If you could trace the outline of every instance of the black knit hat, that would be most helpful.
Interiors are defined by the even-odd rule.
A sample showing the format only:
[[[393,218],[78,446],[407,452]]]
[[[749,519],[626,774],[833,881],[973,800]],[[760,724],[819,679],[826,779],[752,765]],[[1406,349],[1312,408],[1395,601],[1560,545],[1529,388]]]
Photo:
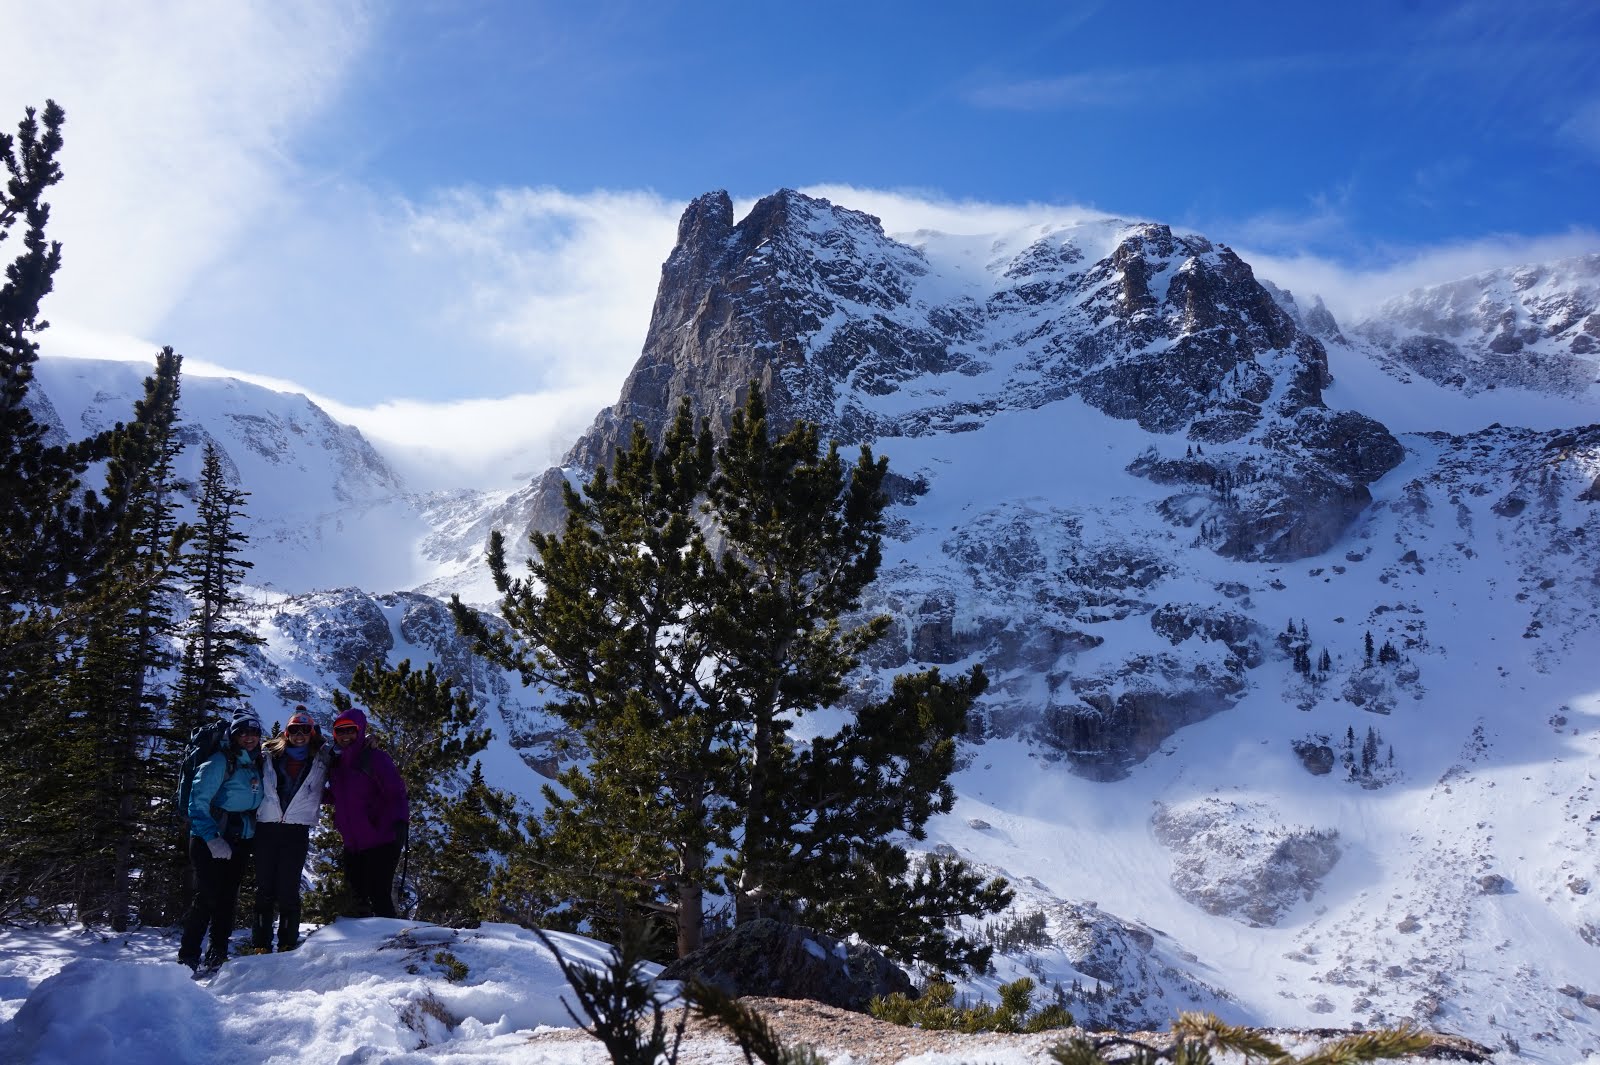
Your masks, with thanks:
[[[229,736],[237,735],[242,732],[253,731],[259,734],[263,732],[261,721],[259,717],[252,709],[247,707],[236,710],[230,721],[229,730]]]

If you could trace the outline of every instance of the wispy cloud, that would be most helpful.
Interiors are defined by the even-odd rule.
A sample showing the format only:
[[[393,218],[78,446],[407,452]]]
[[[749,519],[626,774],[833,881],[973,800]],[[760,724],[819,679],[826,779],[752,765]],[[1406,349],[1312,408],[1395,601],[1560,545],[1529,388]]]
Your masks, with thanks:
[[[24,108],[54,97],[67,111],[66,141],[61,158],[65,179],[53,193],[52,236],[65,244],[64,261],[48,316],[88,331],[148,334],[195,275],[225,253],[259,210],[294,193],[299,177],[288,150],[297,131],[338,94],[344,73],[365,44],[368,22],[361,0],[294,0],[217,4],[156,0],[131,5],[111,0],[64,0],[47,4],[8,0],[0,8],[0,22],[16,30],[0,73],[0,107],[9,126]]]
[[[1484,271],[1596,253],[1600,248],[1600,231],[1576,228],[1565,233],[1533,237],[1507,234],[1468,241],[1374,253],[1371,263],[1354,265],[1310,254],[1261,251],[1240,242],[1236,250],[1254,266],[1255,272],[1293,291],[1302,301],[1319,294],[1340,321],[1347,324],[1373,312],[1386,300],[1418,288],[1465,278]]]
[[[1595,157],[1600,158],[1600,97],[1580,104],[1567,119],[1558,126],[1558,132],[1564,138]]]
[[[490,191],[458,190],[407,211],[406,232],[412,252],[453,273],[454,294],[441,311],[458,333],[530,358],[528,370],[538,370],[542,384],[562,388],[609,371],[619,379],[639,353],[662,264],[674,244],[677,220],[685,205],[647,192],[596,192],[581,196],[552,189],[513,188]]]
[[[1049,77],[989,80],[971,87],[964,96],[969,104],[982,109],[1033,111],[1141,107],[1157,101],[1169,101],[1175,93],[1194,95],[1288,77],[1303,76],[1375,63],[1376,57],[1338,54],[1301,54],[1130,67],[1080,70]]]
[[[1154,92],[1153,72],[1123,70],[1079,73],[1052,77],[997,82],[978,86],[967,93],[967,102],[979,108],[1022,111],[1062,110],[1080,108],[1097,108],[1116,105],[1129,106],[1142,102],[1145,96]]]
[[[1090,206],[1040,203],[1001,204],[969,199],[953,199],[932,191],[871,189],[840,184],[807,186],[803,191],[810,195],[826,198],[838,205],[878,216],[888,234],[908,235],[925,230],[953,234],[977,234],[998,233],[1023,227],[1047,223],[1062,224],[1113,217],[1106,212]],[[739,205],[741,210],[749,209],[747,203]]]

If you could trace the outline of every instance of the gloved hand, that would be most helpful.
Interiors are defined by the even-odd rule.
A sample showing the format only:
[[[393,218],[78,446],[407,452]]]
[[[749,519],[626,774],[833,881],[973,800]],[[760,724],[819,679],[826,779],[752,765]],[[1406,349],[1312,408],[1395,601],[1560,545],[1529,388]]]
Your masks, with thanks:
[[[395,826],[395,841],[403,848],[407,845],[409,834],[409,822],[405,821],[398,821]]]
[[[219,860],[229,860],[232,856],[232,847],[226,840],[219,836],[206,841],[206,845],[213,857]]]

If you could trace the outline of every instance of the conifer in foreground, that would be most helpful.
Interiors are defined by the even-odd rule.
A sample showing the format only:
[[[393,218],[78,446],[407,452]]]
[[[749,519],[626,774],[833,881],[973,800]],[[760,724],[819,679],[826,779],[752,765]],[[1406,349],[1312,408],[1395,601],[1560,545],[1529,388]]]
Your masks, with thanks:
[[[797,921],[834,935],[856,934],[900,957],[955,971],[985,966],[990,951],[960,931],[959,918],[996,912],[1011,898],[1002,881],[985,882],[954,860],[915,868],[899,838],[921,838],[928,817],[951,808],[955,743],[985,682],[980,668],[951,680],[932,670],[899,678],[886,698],[857,705],[851,724],[802,748],[788,739],[795,720],[818,708],[844,705],[865,650],[888,631],[885,617],[853,619],[879,566],[887,463],[865,449],[850,463],[805,423],[774,439],[759,388],[754,388],[720,449],[684,402],[658,449],[637,426],[630,443],[580,491],[566,486],[566,525],[560,534],[532,533],[528,577],[512,579],[501,534],[491,536],[489,559],[509,630],[491,626],[457,600],[452,604],[458,625],[483,655],[551,693],[550,707],[582,736],[589,760],[560,777],[567,794],[547,791],[547,812],[528,867],[542,870],[547,893],[570,901],[555,920],[579,918],[604,935],[619,892],[639,914],[665,915],[675,930],[679,957],[700,946],[710,897],[731,894],[736,923],[767,915]]]

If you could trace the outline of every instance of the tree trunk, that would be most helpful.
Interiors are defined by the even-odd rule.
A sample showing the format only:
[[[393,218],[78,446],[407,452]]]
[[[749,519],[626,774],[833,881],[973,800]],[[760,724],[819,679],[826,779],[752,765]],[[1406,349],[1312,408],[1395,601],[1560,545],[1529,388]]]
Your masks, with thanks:
[[[684,867],[678,883],[677,934],[677,956],[681,958],[700,948],[703,942],[703,888],[704,856],[697,851],[684,856]]]
[[[766,781],[771,759],[771,722],[761,718],[756,724],[752,745],[752,761],[744,829],[743,853],[744,859],[735,893],[735,908],[734,922],[737,927],[760,917],[759,894],[765,879],[764,860],[761,856],[766,842]]]

